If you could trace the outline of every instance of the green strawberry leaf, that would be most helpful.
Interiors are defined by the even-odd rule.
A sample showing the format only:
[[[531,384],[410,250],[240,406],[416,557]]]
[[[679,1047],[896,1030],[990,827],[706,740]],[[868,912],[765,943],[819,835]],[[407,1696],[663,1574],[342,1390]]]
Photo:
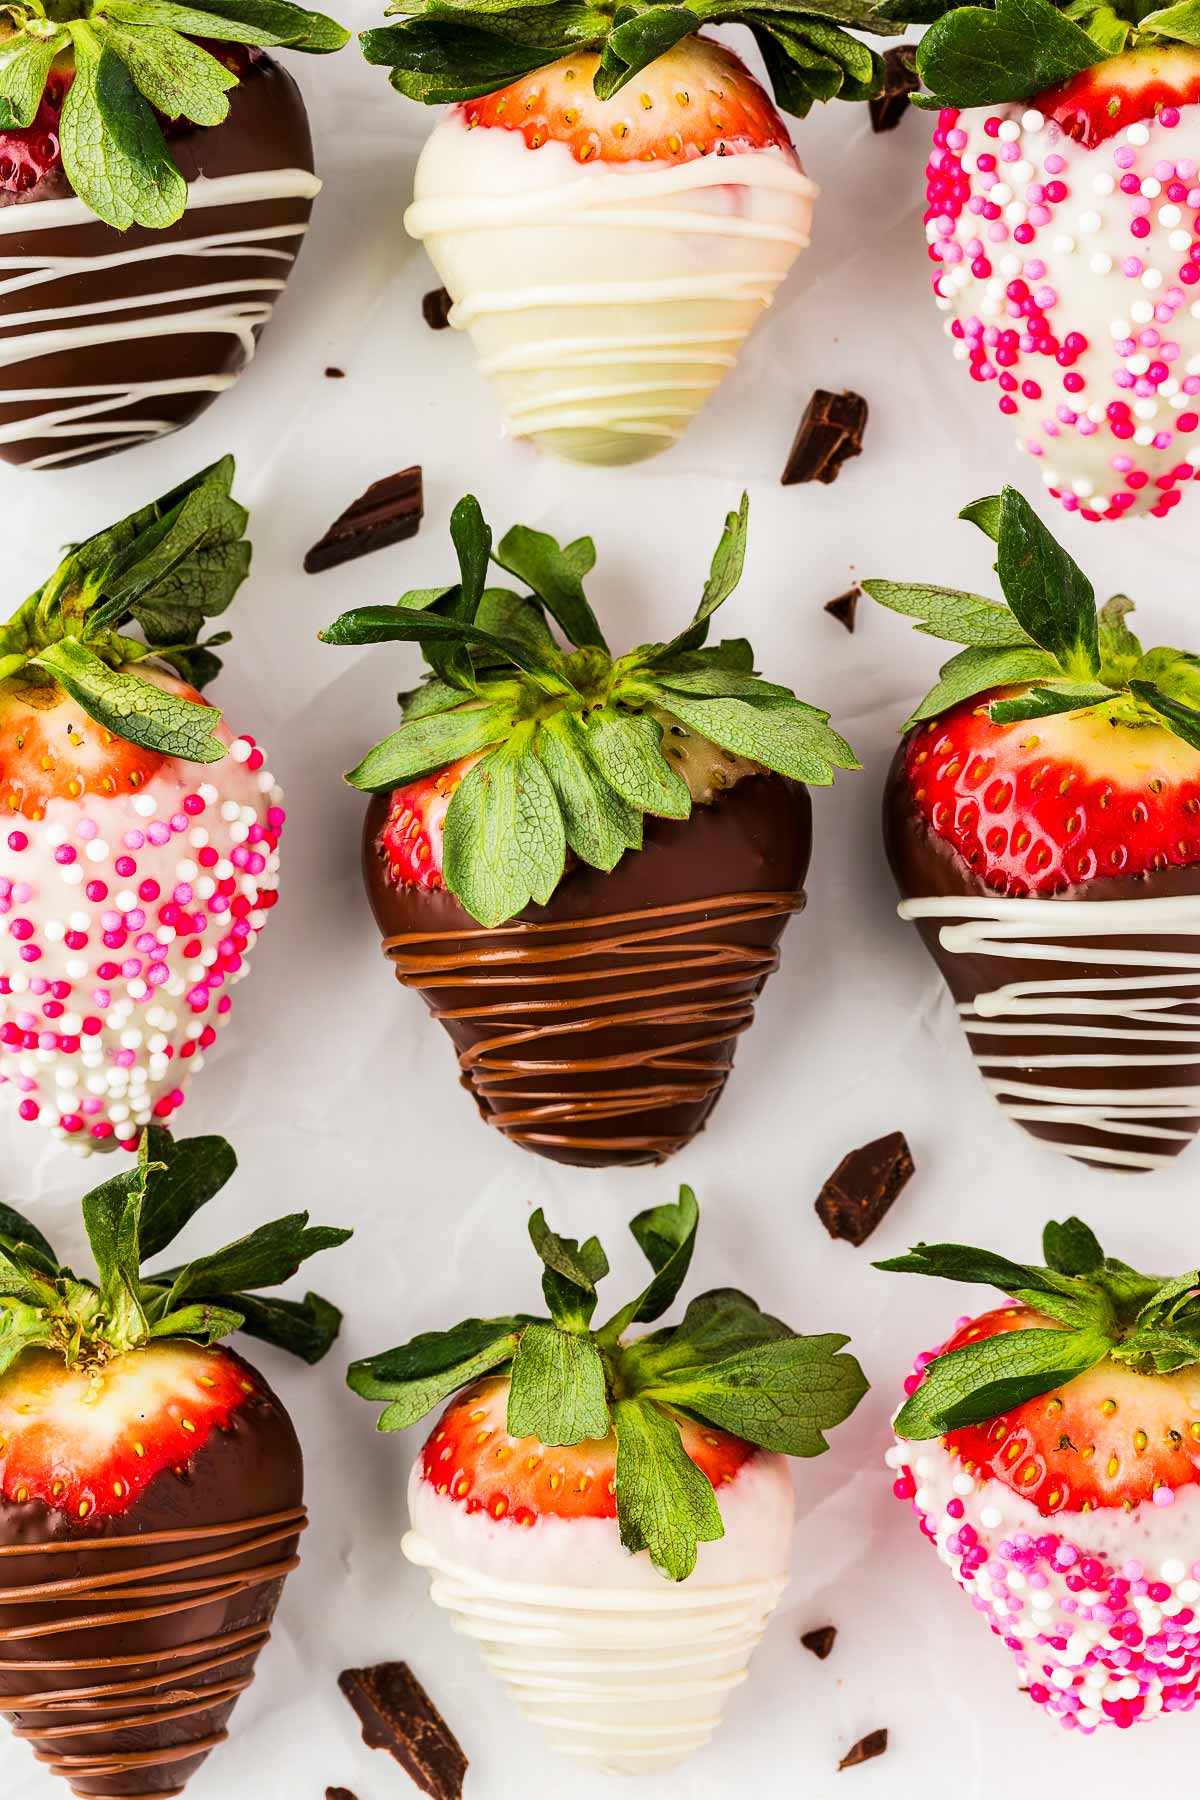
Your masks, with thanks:
[[[9,1300],[0,1302],[0,1376],[28,1349],[51,1346],[55,1342],[53,1324],[42,1309],[24,1305],[20,1301]]]
[[[149,1329],[141,1298],[139,1231],[140,1210],[148,1176],[148,1166],[143,1164],[109,1179],[84,1197],[82,1204],[85,1227],[100,1278],[100,1299],[113,1347],[125,1350],[144,1340]]]
[[[694,34],[700,22],[695,12],[684,6],[668,5],[651,5],[639,10],[627,5],[619,5],[604,50],[600,68],[595,77],[595,91],[600,99],[609,100],[633,77],[684,38]]]
[[[565,865],[566,843],[563,821],[551,780],[532,748],[532,727],[526,727],[469,769],[453,796],[444,821],[443,875],[448,888],[483,926],[495,927],[519,913],[532,901],[545,906],[560,881]]]
[[[1022,100],[1065,81],[1100,62],[1106,53],[1099,43],[1045,0],[996,0],[993,10],[973,5],[956,8],[931,26],[918,48],[917,67],[926,86],[943,107],[969,108],[1010,100]]]
[[[468,1319],[449,1331],[425,1333],[388,1352],[352,1363],[347,1373],[347,1385],[363,1398],[390,1402],[377,1424],[380,1431],[402,1430],[419,1420],[459,1389],[507,1364],[515,1356],[522,1329],[530,1322],[520,1316],[495,1319]]]
[[[1181,3],[1152,12],[1141,18],[1137,28],[1140,33],[1146,33],[1192,45],[1200,45],[1200,5],[1197,0],[1181,0]]]
[[[603,1359],[590,1337],[549,1325],[532,1324],[521,1335],[513,1364],[507,1419],[509,1435],[518,1439],[532,1437],[547,1445],[574,1445],[586,1440],[606,1438],[611,1426]]]
[[[241,1329],[245,1322],[241,1313],[207,1303],[194,1303],[158,1318],[149,1328],[148,1335],[151,1340],[158,1338],[187,1338],[209,1346]]]
[[[527,643],[515,638],[501,639],[466,622],[402,606],[366,606],[343,614],[319,635],[323,642],[336,645],[356,645],[417,640],[426,648],[444,643],[460,643],[469,646],[479,645],[499,653],[528,674],[545,692],[561,695],[575,692],[562,670],[561,657],[552,662],[547,656],[535,654]]]
[[[41,35],[19,32],[0,45],[0,130],[25,129],[31,124],[37,112],[54,59],[70,41],[68,31],[60,28]]]
[[[35,1224],[10,1206],[0,1202],[0,1239],[7,1249],[32,1252],[42,1267],[56,1275],[60,1267],[58,1256],[52,1245]]]
[[[152,1124],[143,1132],[139,1149],[139,1165],[146,1175],[139,1230],[140,1260],[142,1264],[167,1249],[194,1215],[227,1185],[237,1168],[237,1159],[231,1145],[220,1137],[212,1136],[175,1140],[166,1129]]]
[[[544,1266],[543,1291],[555,1325],[566,1331],[586,1333],[597,1304],[597,1284],[609,1271],[608,1260],[597,1238],[592,1237],[581,1244],[576,1240],[559,1236],[549,1228],[542,1210],[538,1209],[531,1217],[529,1227],[531,1241]]]
[[[651,668],[673,663],[681,652],[695,651],[706,642],[710,617],[730,596],[739,584],[744,564],[748,525],[748,495],[743,493],[738,510],[728,514],[699,605],[688,628],[668,643],[653,648],[645,660]]]
[[[65,638],[44,648],[33,660],[33,666],[50,672],[91,717],[116,735],[142,747],[193,762],[210,763],[225,757],[226,746],[215,733],[222,714],[216,709],[169,693],[137,675],[114,669],[74,639]]]
[[[681,1370],[701,1369],[725,1358],[795,1335],[783,1321],[761,1311],[755,1302],[737,1289],[714,1289],[691,1300],[680,1324],[635,1340],[626,1352],[626,1362],[636,1367],[642,1386]]]
[[[322,1360],[338,1337],[342,1321],[342,1312],[321,1295],[309,1292],[302,1301],[287,1300],[273,1295],[237,1293],[227,1297],[242,1319],[241,1333],[280,1349],[312,1365]]]
[[[508,530],[493,557],[497,564],[527,584],[550,613],[572,644],[580,648],[591,647],[607,650],[605,639],[584,591],[583,580],[595,564],[595,549],[591,538],[579,539],[563,548],[550,535],[518,525]]]
[[[158,112],[171,119],[184,118],[206,127],[221,123],[229,114],[228,91],[238,85],[238,77],[216,58],[175,31],[162,26],[140,26],[124,28],[107,24],[97,27],[103,42],[121,58],[140,93]]]
[[[627,849],[641,849],[643,839],[642,814],[618,794],[604,778],[591,755],[587,735],[577,715],[563,711],[540,724],[535,744],[536,752],[552,784],[561,813],[567,845],[574,855],[589,865],[610,873]]]
[[[1094,1274],[1105,1266],[1104,1253],[1096,1236],[1084,1222],[1074,1216],[1061,1223],[1049,1221],[1043,1232],[1043,1254],[1047,1265],[1058,1273],[1070,1276],[1086,1276]]]
[[[678,1295],[691,1265],[699,1219],[698,1205],[692,1188],[682,1185],[676,1203],[659,1205],[640,1214],[631,1222],[630,1230],[654,1272],[653,1279],[644,1290],[617,1313],[603,1328],[597,1337],[604,1344],[616,1344],[632,1324],[653,1322],[665,1313]]]
[[[396,732],[372,749],[358,766],[347,774],[346,780],[362,792],[388,791],[402,784],[491,747],[508,736],[515,722],[512,702],[462,707],[461,691],[454,689],[458,710],[438,712],[407,721]]]
[[[810,785],[831,785],[835,767],[854,770],[861,766],[847,742],[828,725],[829,715],[788,696],[785,700],[756,705],[737,698],[696,699],[674,692],[664,695],[664,703],[687,726],[709,740],[782,774]]]
[[[187,183],[171,159],[157,121],[119,54],[90,22],[75,19],[68,24],[75,54],[75,74],[59,118],[59,137],[64,170],[77,196],[104,221],[122,231],[135,224],[161,230],[180,219],[187,203]]]
[[[1063,713],[1075,712],[1111,702],[1114,697],[1112,688],[1099,684],[1058,681],[1039,686],[1020,696],[992,703],[988,709],[989,717],[996,723],[1003,724],[1043,718]]]
[[[963,520],[972,523],[994,542],[998,542],[1002,515],[1002,495],[989,495],[976,500],[960,510],[958,517]]]
[[[556,46],[542,43],[531,47],[471,26],[454,24],[445,18],[411,18],[400,24],[366,31],[359,36],[366,62],[390,67],[390,84],[405,97],[427,105],[448,104],[485,96],[558,58],[562,51]]]
[[[803,1458],[821,1454],[829,1447],[823,1432],[843,1422],[861,1401],[868,1385],[856,1358],[841,1353],[849,1339],[836,1333],[819,1336],[782,1338],[744,1350],[697,1369],[683,1370],[641,1389],[641,1397],[677,1405],[711,1423],[765,1449]]]
[[[977,648],[998,648],[1018,645],[1033,648],[1033,641],[1022,628],[1008,607],[974,594],[920,584],[903,584],[882,580],[867,580],[860,585],[870,598],[887,608],[917,621],[917,630],[933,637]]]
[[[158,25],[193,36],[220,41],[239,42],[263,47],[282,46],[305,53],[324,54],[339,50],[349,41],[350,33],[327,16],[281,0],[206,0],[202,7],[174,4],[172,0],[99,0],[103,15],[137,25]]]
[[[353,1232],[342,1228],[309,1225],[307,1211],[283,1217],[258,1228],[233,1244],[175,1270],[154,1273],[145,1279],[158,1287],[169,1286],[169,1309],[194,1299],[221,1300],[243,1289],[251,1290],[279,1285],[289,1279],[309,1257],[348,1241]]]
[[[1083,682],[1099,674],[1098,626],[1094,592],[1086,577],[1016,489],[1005,488],[1002,499],[997,568],[1004,593],[1015,616],[1033,641],[1055,656],[1064,674]]]
[[[669,818],[687,818],[691,810],[691,797],[686,783],[669,765],[661,750],[662,734],[658,723],[645,715],[619,713],[605,706],[586,715],[583,724],[589,755],[608,785],[628,804],[642,812]]]
[[[1098,636],[1104,677],[1111,685],[1126,686],[1133,667],[1143,655],[1141,643],[1126,622],[1128,615],[1135,610],[1134,602],[1125,595],[1115,595],[1108,600],[1100,610],[1098,617]]]
[[[719,1540],[725,1533],[712,1485],[686,1454],[677,1422],[654,1403],[637,1398],[618,1400],[612,1408],[617,1439],[616,1476],[617,1513],[622,1545],[633,1554],[646,1550],[655,1566],[673,1581],[684,1581],[695,1569],[698,1543]]]
[[[1171,698],[1152,683],[1135,679],[1130,682],[1130,690],[1137,700],[1163,719],[1172,732],[1193,748],[1200,749],[1200,711]]]
[[[1068,1331],[1038,1328],[1006,1333],[973,1342],[937,1358],[929,1367],[923,1384],[909,1397],[893,1423],[898,1437],[918,1441],[942,1436],[951,1431],[986,1422],[1034,1398],[1048,1394],[1106,1359],[1111,1340],[1099,1329]]]
[[[1057,660],[1050,652],[1034,648],[988,649],[966,648],[942,666],[937,682],[902,727],[905,732],[921,721],[936,717],[965,700],[998,687],[1054,678],[1061,673]]]

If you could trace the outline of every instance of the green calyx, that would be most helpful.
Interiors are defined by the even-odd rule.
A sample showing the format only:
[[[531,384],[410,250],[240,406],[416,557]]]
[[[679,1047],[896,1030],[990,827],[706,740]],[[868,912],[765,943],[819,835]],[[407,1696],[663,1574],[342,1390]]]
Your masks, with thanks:
[[[510,1373],[507,1428],[515,1438],[534,1437],[547,1445],[570,1445],[616,1434],[616,1508],[622,1543],[633,1553],[644,1551],[670,1580],[684,1580],[695,1567],[698,1543],[721,1538],[724,1530],[712,1487],[684,1450],[679,1427],[683,1418],[707,1423],[767,1450],[809,1458],[828,1448],[823,1434],[852,1413],[868,1386],[856,1360],[843,1352],[845,1336],[800,1337],[738,1290],[716,1289],[691,1300],[680,1323],[625,1342],[631,1327],[659,1320],[680,1293],[691,1263],[699,1217],[694,1193],[685,1185],[676,1203],[650,1209],[634,1218],[629,1228],[652,1269],[649,1285],[602,1326],[592,1330],[599,1281],[608,1273],[608,1260],[596,1237],[581,1244],[553,1233],[539,1210],[530,1221],[530,1236],[544,1267],[542,1286],[550,1318],[525,1315],[465,1321],[450,1331],[423,1334],[395,1350],[352,1364],[347,1377],[350,1388],[365,1399],[388,1402],[378,1429],[391,1432],[409,1427],[462,1388],[488,1374]]]
[[[873,601],[916,620],[919,631],[966,647],[942,666],[937,683],[902,727],[905,731],[973,697],[1008,685],[1028,691],[989,704],[992,721],[1004,723],[1086,711],[1122,727],[1165,726],[1193,748],[1200,749],[1200,656],[1170,648],[1144,649],[1126,622],[1134,603],[1125,596],[1115,596],[1097,611],[1092,585],[1017,490],[1006,487],[1002,494],[975,501],[960,514],[997,543],[996,565],[1005,603],[954,590],[874,579],[861,584]]]
[[[385,9],[403,22],[361,34],[366,61],[390,68],[390,84],[406,97],[431,105],[482,97],[573,52],[592,50],[601,56],[594,83],[596,96],[606,101],[675,44],[707,25],[739,23],[749,26],[761,52],[779,107],[802,118],[817,100],[868,100],[882,91],[883,60],[850,32],[893,36],[904,30],[911,8],[899,0],[751,0],[691,0],[689,5],[620,0],[598,5],[567,0],[396,0]]]
[[[102,1184],[82,1199],[83,1218],[99,1275],[95,1281],[80,1278],[63,1265],[42,1232],[12,1208],[0,1204],[0,1374],[26,1349],[45,1346],[61,1354],[69,1366],[96,1367],[151,1342],[170,1338],[211,1344],[239,1329],[315,1364],[327,1353],[338,1333],[342,1315],[331,1303],[312,1292],[299,1302],[260,1293],[289,1279],[306,1259],[351,1237],[349,1230],[308,1226],[308,1214],[291,1215],[259,1228],[233,1245],[180,1266],[146,1274],[141,1264],[165,1251],[195,1214],[225,1186],[237,1165],[232,1147],[218,1136],[175,1141],[165,1129],[153,1125],[143,1133],[136,1165]]]
[[[990,1286],[1053,1321],[1053,1328],[1028,1328],[972,1342],[937,1358],[894,1420],[898,1437],[920,1441],[982,1423],[1056,1389],[1107,1359],[1143,1375],[1167,1374],[1200,1362],[1200,1269],[1172,1279],[1145,1275],[1105,1255],[1092,1230],[1076,1218],[1046,1225],[1043,1240],[1044,1266],[1020,1265],[994,1253],[954,1244],[917,1245],[909,1254],[874,1265],[885,1272],[907,1272]]]
[[[132,671],[134,666],[149,659],[167,665],[192,686],[202,688],[222,667],[213,649],[229,640],[227,631],[199,640],[206,620],[224,612],[248,573],[252,550],[244,536],[249,514],[230,496],[235,462],[228,456],[164,496],[74,548],[46,583],[25,601],[0,632],[0,677],[32,704],[52,705],[63,688],[86,714],[115,735],[149,750],[201,763],[217,762],[227,752],[216,732],[220,711],[168,692]],[[140,628],[139,639],[125,634],[130,624]]]
[[[643,815],[686,819],[693,803],[687,786],[662,754],[662,729],[671,720],[739,757],[811,785],[829,785],[837,768],[860,767],[849,745],[828,725],[828,714],[799,701],[789,689],[755,677],[752,650],[743,639],[706,645],[711,617],[737,586],[744,560],[748,503],[744,495],[739,512],[729,514],[699,606],[687,628],[668,643],[649,644],[613,659],[583,589],[596,557],[590,538],[562,547],[546,534],[516,525],[495,548],[476,499],[467,496],[454,510],[451,526],[461,577],[452,587],[409,592],[394,606],[372,606],[345,613],[320,636],[338,645],[419,641],[431,671],[419,688],[402,697],[403,723],[346,777],[362,791],[385,792],[483,752],[456,790],[446,815],[443,872],[447,887],[482,925],[496,927],[530,904],[547,902],[564,873],[566,853],[608,873],[627,850],[641,848]],[[489,561],[518,578],[528,592],[486,586]],[[575,648],[559,648],[551,620]]]
[[[916,102],[931,108],[964,108],[1030,99],[1125,51],[1160,49],[1173,43],[1200,47],[1200,0],[1185,0],[1164,8],[1149,0],[1068,0],[1060,6],[1049,0],[996,0],[993,6],[945,4],[945,0],[917,0],[923,11],[908,10],[911,21],[934,20],[917,51],[917,69],[930,93]]]
[[[342,48],[350,35],[331,19],[283,0],[205,0],[195,7],[172,0],[6,0],[0,13],[0,130],[24,130],[32,124],[51,76],[70,79],[57,126],[63,169],[75,193],[97,216],[120,231],[134,225],[164,230],[186,211],[188,188],[169,151],[159,120],[182,120],[208,128],[225,120],[238,75],[195,39],[258,47],[282,47],[319,54]]]

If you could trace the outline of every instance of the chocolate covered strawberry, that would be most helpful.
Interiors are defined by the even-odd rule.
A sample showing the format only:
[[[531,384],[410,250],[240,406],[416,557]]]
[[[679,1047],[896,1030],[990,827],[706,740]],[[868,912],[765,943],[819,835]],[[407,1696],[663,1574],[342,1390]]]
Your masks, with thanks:
[[[964,513],[997,542],[997,568],[1007,604],[935,587],[872,580],[863,585],[874,600],[919,621],[919,629],[963,646],[909,720],[889,777],[884,809],[885,839],[902,904],[946,978],[982,1073],[1005,1112],[1055,1149],[1092,1163],[1127,1169],[1155,1169],[1185,1148],[1200,1126],[1200,1053],[1196,1050],[1195,969],[1200,930],[1200,660],[1169,647],[1144,651],[1127,623],[1133,602],[1118,595],[1097,612],[1091,584],[1014,489]]]
[[[581,1244],[553,1233],[539,1210],[529,1223],[550,1318],[521,1315],[468,1320],[351,1366],[349,1385],[366,1399],[387,1401],[379,1429],[403,1430],[455,1395],[412,1467],[405,1555],[433,1573],[433,1596],[480,1649],[524,1713],[545,1727],[554,1747],[613,1771],[655,1774],[707,1742],[788,1580],[795,1499],[784,1456],[813,1457],[828,1448],[823,1433],[850,1416],[867,1387],[842,1335],[800,1337],[735,1289],[717,1289],[692,1299],[680,1324],[630,1338],[631,1328],[656,1322],[670,1308],[688,1274],[699,1219],[694,1194],[684,1186],[677,1201],[639,1214],[629,1227],[653,1271],[648,1287],[599,1328],[591,1326],[608,1260],[595,1237]]]
[[[953,1244],[918,1245],[910,1254],[876,1266],[996,1287],[1012,1302],[977,1318],[961,1318],[946,1343],[919,1357],[894,1427],[900,1443],[889,1455],[897,1496],[911,1502],[923,1532],[974,1605],[1017,1659],[1024,1691],[1063,1726],[1089,1734],[1104,1724],[1125,1727],[1195,1706],[1200,1670],[1196,1610],[1200,1587],[1200,1270],[1169,1279],[1144,1275],[1104,1255],[1093,1233],[1077,1219],[1046,1226],[1043,1266],[1021,1266],[997,1254]]]
[[[263,47],[323,52],[339,49],[349,35],[327,17],[281,0],[223,0],[212,11],[142,0],[66,0],[48,8],[38,0],[19,0],[5,7],[0,39],[0,457],[38,469],[76,464],[152,438],[188,423],[235,379],[250,358],[301,247],[316,192],[310,132],[299,88]]]
[[[240,977],[276,897],[282,796],[252,736],[235,736],[199,691],[222,666],[213,650],[229,633],[198,641],[208,618],[224,613],[248,571],[247,514],[230,496],[233,460],[227,459],[79,546],[0,630],[0,1081],[24,1121],[36,1121],[83,1149],[134,1147],[145,1124],[170,1118],[229,1010],[229,989]]]
[[[32,1223],[4,1205],[0,1212],[0,1708],[43,1765],[82,1795],[178,1795],[212,1748],[223,1742],[236,1698],[249,1686],[305,1522],[301,1451],[287,1411],[259,1373],[219,1341],[239,1329],[316,1363],[332,1345],[341,1321],[337,1309],[314,1293],[301,1302],[261,1294],[289,1278],[309,1256],[346,1240],[346,1230],[309,1226],[306,1213],[279,1219],[226,1248],[158,1273],[142,1271],[228,1181],[237,1159],[220,1137],[174,1141],[157,1126],[145,1134],[138,1164],[84,1197],[84,1221],[99,1273],[95,1282],[75,1276]]]
[[[422,644],[430,674],[403,702],[403,723],[347,777],[371,799],[363,839],[368,895],[399,981],[418,988],[455,1043],[463,1076],[485,1119],[517,1144],[561,1161],[597,1166],[662,1160],[699,1131],[720,1094],[790,914],[801,909],[812,828],[806,784],[829,785],[836,768],[859,766],[824,714],[753,674],[753,653],[744,639],[706,645],[711,616],[738,584],[744,555],[747,506],[730,515],[694,620],[670,643],[647,644],[614,659],[582,588],[596,552],[587,538],[561,548],[549,535],[515,526],[495,549],[475,499],[464,499],[451,519],[461,578],[453,587],[409,593],[395,606],[367,606],[343,615],[323,636],[335,644],[414,640]],[[487,586],[489,558],[516,578],[524,592]],[[560,648],[551,620],[575,648]]]
[[[551,0],[532,16],[520,2],[436,11],[397,0],[403,23],[363,34],[367,58],[390,67],[398,91],[428,104],[457,102],[433,132],[419,160],[406,227],[426,248],[453,302],[450,325],[470,331],[483,371],[495,385],[509,434],[573,461],[608,464],[637,462],[671,446],[734,364],[744,340],[809,240],[815,187],[801,167],[780,113],[736,54],[697,33],[702,23],[741,20],[754,31],[780,108],[803,117],[816,99],[869,99],[882,87],[882,60],[843,26],[890,35],[903,27],[873,4],[800,11],[784,4],[628,9]]]
[[[1128,4],[1071,5],[1061,12],[1046,0],[999,0],[993,11],[971,6],[949,13],[930,29],[917,54],[919,71],[941,105],[928,172],[926,220],[936,297],[954,344],[972,379],[1011,422],[1054,497],[1089,521],[1171,511],[1200,461],[1200,236],[1200,54],[1186,5],[1150,11]]]

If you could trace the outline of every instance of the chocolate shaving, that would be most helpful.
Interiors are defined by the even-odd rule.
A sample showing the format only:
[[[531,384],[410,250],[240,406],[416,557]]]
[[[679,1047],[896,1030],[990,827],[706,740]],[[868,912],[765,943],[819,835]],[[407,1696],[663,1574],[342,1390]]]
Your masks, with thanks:
[[[325,369],[324,373],[326,378],[335,379],[345,379],[345,372],[342,368],[334,366],[330,366]]]
[[[781,480],[784,486],[817,480],[827,485],[836,479],[844,462],[861,453],[868,416],[868,404],[860,395],[847,390],[840,394],[818,389],[811,397],[794,440]]]
[[[866,1762],[884,1754],[888,1747],[888,1732],[886,1728],[872,1731],[856,1742],[838,1764],[839,1772]]]
[[[344,1670],[339,1677],[339,1687],[360,1720],[364,1742],[371,1748],[387,1750],[430,1800],[461,1800],[468,1762],[458,1742],[415,1675],[405,1662],[390,1662],[368,1668]]]
[[[356,1800],[356,1796],[349,1790],[344,1787],[330,1787],[326,1788],[326,1800]]]
[[[425,293],[422,300],[422,312],[425,322],[434,331],[446,329],[449,324],[449,314],[453,303],[449,294],[443,286]]]
[[[904,1133],[897,1130],[848,1153],[824,1185],[814,1207],[831,1236],[860,1247],[875,1230],[915,1171],[913,1159]]]
[[[916,47],[912,45],[900,45],[887,50],[883,55],[884,79],[882,93],[868,102],[873,132],[880,133],[894,130],[910,106],[911,96],[920,89],[921,83],[916,67]]]
[[[832,617],[842,624],[848,633],[854,633],[856,613],[860,590],[855,586],[846,592],[824,604],[824,610]]]
[[[799,1642],[820,1660],[824,1660],[831,1654],[837,1635],[836,1627],[828,1625],[803,1633]]]
[[[324,535],[304,556],[304,569],[311,574],[324,571],[416,535],[423,516],[423,488],[421,467],[416,466],[373,483],[364,494],[342,513]]]

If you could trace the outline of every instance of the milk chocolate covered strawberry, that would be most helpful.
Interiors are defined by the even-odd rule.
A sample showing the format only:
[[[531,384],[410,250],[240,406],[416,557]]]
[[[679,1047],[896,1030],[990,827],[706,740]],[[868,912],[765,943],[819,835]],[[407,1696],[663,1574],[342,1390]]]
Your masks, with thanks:
[[[1122,1728],[1195,1707],[1200,1671],[1196,1618],[1200,1587],[1200,1270],[1169,1278],[1143,1274],[1104,1254],[1092,1231],[1077,1218],[1045,1228],[1043,1266],[1017,1265],[1001,1255],[955,1244],[926,1244],[878,1267],[998,1288],[1010,1302],[978,1317],[961,1317],[946,1342],[918,1358],[894,1426],[900,1444],[889,1453],[898,1497],[910,1502],[923,1532],[973,1605],[1016,1658],[1023,1691],[1062,1726],[1087,1734],[1108,1724]]]
[[[906,918],[914,921],[951,989],[981,1071],[1005,1112],[1056,1149],[1089,1162],[1127,1169],[1157,1168],[1186,1147],[1200,1125],[1200,1061],[1195,1024],[1195,968],[1200,929],[1200,658],[1168,647],[1144,651],[1127,623],[1133,602],[1118,595],[1097,612],[1092,586],[1015,489],[965,510],[997,544],[997,569],[1007,604],[936,587],[871,580],[863,585],[875,600],[918,621],[918,629],[964,646],[911,717],[890,773],[884,807],[885,840]]]
[[[77,547],[0,631],[0,1084],[22,1119],[48,1127],[81,1149],[134,1147],[145,1124],[170,1118],[229,1010],[229,988],[246,972],[248,957],[276,899],[282,797],[252,736],[235,736],[200,692],[222,666],[213,648],[229,639],[224,631],[200,641],[208,619],[223,614],[248,571],[247,514],[231,497],[232,459],[227,459]]]
[[[632,1327],[656,1322],[671,1307],[688,1273],[699,1218],[694,1194],[684,1186],[677,1204],[655,1207],[633,1219],[630,1229],[653,1270],[649,1285],[602,1326],[591,1326],[608,1260],[597,1238],[581,1243],[555,1235],[539,1211],[530,1222],[550,1318],[521,1315],[471,1319],[351,1366],[349,1385],[367,1399],[388,1402],[379,1429],[402,1430],[453,1397],[412,1469],[404,1553],[433,1575],[433,1593],[557,1749],[613,1771],[656,1774],[707,1742],[787,1582],[795,1500],[784,1456],[811,1457],[827,1449],[824,1433],[850,1416],[867,1386],[843,1335],[799,1336],[736,1289],[718,1289],[692,1299],[680,1324],[630,1338]]]
[[[403,22],[363,34],[367,59],[388,66],[397,91],[427,104],[456,103],[432,133],[419,162],[406,227],[426,248],[453,302],[449,323],[468,332],[500,399],[509,433],[573,461],[610,464],[640,461],[672,445],[734,364],[744,340],[809,240],[815,186],[801,167],[780,112],[735,53],[698,33],[701,25],[738,20],[752,27],[780,108],[803,117],[817,99],[868,100],[882,88],[882,59],[843,26],[889,35],[900,29],[888,4],[740,4],[581,8],[567,0],[437,8],[400,0],[387,8]]]
[[[309,1226],[307,1213],[280,1218],[219,1251],[149,1274],[141,1265],[158,1257],[231,1176],[237,1162],[228,1143],[212,1137],[177,1142],[156,1126],[145,1134],[137,1164],[84,1197],[82,1214],[99,1274],[89,1281],[67,1269],[38,1229],[6,1205],[0,1211],[0,1702],[15,1736],[80,1796],[176,1796],[213,1748],[224,1742],[236,1698],[249,1686],[305,1522],[301,1450],[287,1412],[261,1375],[220,1340],[239,1329],[316,1363],[336,1338],[341,1314],[318,1295],[287,1301],[260,1292],[287,1280],[309,1256],[346,1240],[346,1230]]]
[[[455,585],[346,613],[323,635],[332,644],[417,640],[430,667],[423,684],[403,699],[403,723],[347,777],[372,798],[364,831],[365,875],[371,903],[399,981],[419,989],[450,1035],[483,1117],[516,1143],[560,1161],[596,1165],[662,1160],[700,1130],[720,1094],[790,914],[801,909],[812,827],[806,784],[831,784],[835,769],[859,766],[824,714],[753,673],[753,651],[743,639],[706,644],[711,617],[738,584],[744,556],[747,504],[729,516],[698,611],[679,636],[613,657],[582,587],[596,554],[588,538],[562,547],[546,534],[515,526],[496,548],[474,498],[456,507],[451,525],[462,577]],[[489,559],[514,576],[523,591],[487,587]],[[575,648],[561,648],[551,622]]]
[[[1193,4],[1145,7],[1134,0],[1054,6],[1049,0],[997,0],[995,7],[958,7],[931,27],[918,52],[919,71],[941,105],[928,172],[926,223],[936,296],[955,348],[980,392],[1008,418],[1051,492],[1067,508],[1090,520],[1170,512],[1200,462],[1200,239],[1200,33]]]
[[[349,35],[327,17],[282,0],[221,0],[210,9],[147,0],[14,0],[0,25],[0,457],[40,469],[90,460],[185,425],[234,381],[251,356],[301,246],[316,192],[310,132],[299,88],[264,49],[275,46],[315,53],[337,50]]]

